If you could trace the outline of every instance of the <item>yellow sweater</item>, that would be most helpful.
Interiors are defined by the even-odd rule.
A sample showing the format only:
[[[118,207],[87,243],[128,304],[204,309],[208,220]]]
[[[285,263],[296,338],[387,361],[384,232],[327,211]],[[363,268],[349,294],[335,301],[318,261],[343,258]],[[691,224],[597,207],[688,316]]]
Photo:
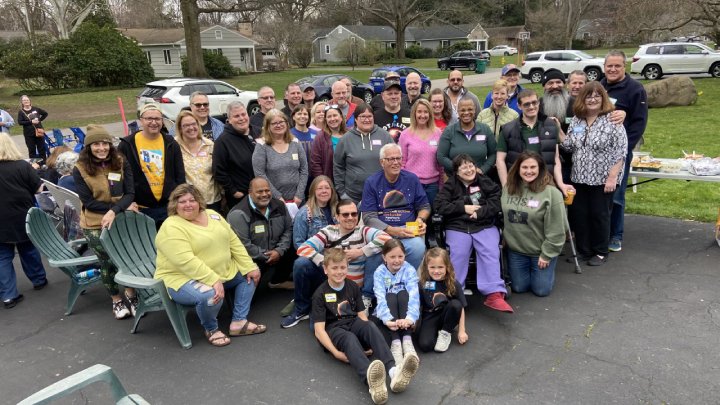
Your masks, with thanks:
[[[211,286],[218,281],[225,282],[235,277],[238,272],[245,275],[258,267],[248,255],[245,247],[227,222],[215,211],[209,209],[205,211],[208,218],[208,227],[203,227],[192,223],[176,215],[170,216],[163,224],[156,237],[157,257],[156,271],[154,278],[163,280],[167,288],[177,290],[188,281],[196,280],[206,285]]]

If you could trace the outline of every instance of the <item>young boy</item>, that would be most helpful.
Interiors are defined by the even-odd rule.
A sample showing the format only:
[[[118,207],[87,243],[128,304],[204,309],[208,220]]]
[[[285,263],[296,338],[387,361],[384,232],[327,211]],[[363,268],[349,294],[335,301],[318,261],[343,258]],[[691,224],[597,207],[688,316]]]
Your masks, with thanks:
[[[384,404],[388,398],[386,383],[386,368],[389,369],[390,387],[393,392],[401,392],[405,390],[419,367],[419,360],[417,355],[406,356],[401,365],[396,366],[389,348],[381,333],[374,324],[368,321],[360,289],[354,282],[346,282],[345,278],[348,270],[347,259],[344,251],[339,248],[331,248],[324,251],[323,269],[328,278],[314,293],[312,303],[312,316],[316,339],[337,359],[350,364],[364,382],[368,384],[372,400],[376,404]],[[370,348],[377,359],[370,362],[365,353],[365,348]]]

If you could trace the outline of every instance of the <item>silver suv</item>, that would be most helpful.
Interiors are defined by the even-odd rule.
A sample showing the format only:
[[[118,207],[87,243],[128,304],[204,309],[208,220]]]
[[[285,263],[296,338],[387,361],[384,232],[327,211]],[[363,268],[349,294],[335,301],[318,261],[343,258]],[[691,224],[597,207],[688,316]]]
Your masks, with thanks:
[[[248,113],[251,115],[260,110],[257,100],[257,92],[240,90],[228,83],[212,79],[175,78],[149,82],[137,97],[137,112],[147,103],[155,103],[159,105],[165,117],[174,120],[182,108],[189,107],[189,96],[196,91],[200,91],[208,95],[210,106],[210,115],[216,117],[223,117],[226,112],[227,105],[232,101],[241,101],[247,107]]]
[[[521,71],[522,77],[529,80],[533,83],[538,83],[541,81],[544,71],[553,68],[560,70],[567,77],[573,70],[580,70],[585,72],[590,81],[602,79],[604,69],[604,59],[595,57],[584,52],[575,50],[552,50],[554,51],[535,52],[527,54],[522,64]]]
[[[654,80],[668,74],[689,73],[707,73],[715,77],[720,77],[720,52],[715,51],[703,44],[694,42],[693,43],[668,42],[642,45],[632,58],[631,73],[638,73],[650,80]]]

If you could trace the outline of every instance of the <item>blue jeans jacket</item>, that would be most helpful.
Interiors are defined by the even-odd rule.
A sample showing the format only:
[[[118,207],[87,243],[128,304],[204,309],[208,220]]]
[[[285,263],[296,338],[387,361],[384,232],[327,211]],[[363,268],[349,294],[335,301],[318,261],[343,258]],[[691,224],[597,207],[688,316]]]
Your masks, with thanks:
[[[331,224],[327,220],[324,215],[313,216],[308,219],[308,208],[306,204],[299,210],[294,219],[293,224],[293,244],[296,251],[299,247],[299,246],[317,233],[323,228]]]

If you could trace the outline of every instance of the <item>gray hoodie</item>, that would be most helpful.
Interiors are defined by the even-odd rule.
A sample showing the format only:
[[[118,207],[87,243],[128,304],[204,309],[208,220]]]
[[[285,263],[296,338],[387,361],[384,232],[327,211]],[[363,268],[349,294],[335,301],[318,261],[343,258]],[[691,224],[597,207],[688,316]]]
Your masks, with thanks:
[[[388,132],[376,125],[369,133],[362,133],[355,127],[344,135],[340,140],[334,151],[333,166],[333,175],[336,189],[340,198],[349,198],[357,203],[361,200],[365,180],[371,175],[381,169],[380,162],[380,149],[384,144],[394,143]]]

